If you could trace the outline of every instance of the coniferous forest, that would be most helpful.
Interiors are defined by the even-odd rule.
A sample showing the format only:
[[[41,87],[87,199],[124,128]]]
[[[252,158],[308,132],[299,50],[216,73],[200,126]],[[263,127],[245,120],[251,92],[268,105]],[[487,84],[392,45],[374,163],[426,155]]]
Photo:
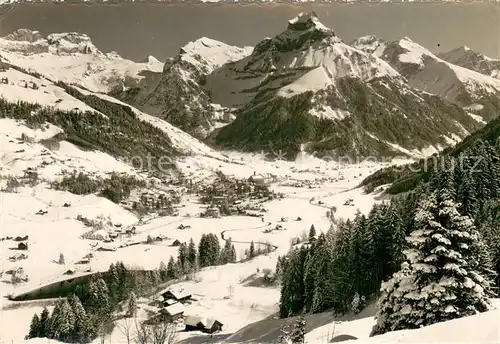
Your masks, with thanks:
[[[373,335],[401,329],[415,328],[488,310],[490,306],[487,298],[497,295],[500,269],[500,150],[500,143],[478,139],[456,156],[442,155],[425,181],[420,181],[407,192],[394,197],[388,202],[374,206],[367,216],[358,213],[353,220],[335,221],[326,233],[322,233],[310,245],[292,249],[286,256],[280,257],[277,268],[281,279],[280,317],[287,317],[291,315],[329,311],[340,314],[359,312],[365,306],[378,300],[377,324],[373,330]]]

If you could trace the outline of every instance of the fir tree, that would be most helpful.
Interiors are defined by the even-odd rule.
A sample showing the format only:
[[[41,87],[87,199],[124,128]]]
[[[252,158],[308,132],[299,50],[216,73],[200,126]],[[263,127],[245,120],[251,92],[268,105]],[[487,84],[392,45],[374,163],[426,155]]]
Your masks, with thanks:
[[[128,317],[135,317],[137,313],[137,307],[138,309],[136,296],[134,292],[131,292],[130,295],[128,302],[127,318]]]
[[[160,278],[163,283],[169,279],[168,274],[168,269],[164,262],[162,260],[160,263],[159,270]],[[171,257],[169,258],[173,260],[173,257]]]
[[[89,320],[86,312],[80,300],[77,295],[72,295],[68,300],[71,308],[74,315],[74,324],[72,336],[73,341],[80,342],[87,342],[92,335]]]
[[[229,262],[232,263],[236,263],[237,259],[236,251],[233,243],[231,246],[230,258]]]
[[[488,277],[479,275],[477,249],[480,245],[480,236],[469,217],[460,215],[450,194],[442,189],[431,194],[421,206],[416,215],[416,228],[407,239],[410,248],[405,251],[406,263],[401,271],[383,286],[377,322],[372,334],[378,334],[395,330],[414,328],[478,313],[489,309],[487,293],[490,286]]]
[[[57,303],[52,314],[51,319],[51,326],[52,338],[62,341],[66,341],[70,340],[73,333],[75,321],[75,316],[69,304],[67,299],[60,298]]]
[[[65,263],[64,255],[61,253],[60,254],[58,263],[61,265],[64,265]]]
[[[48,309],[44,307],[41,313],[40,317],[39,334],[38,332],[39,337],[49,337],[50,335],[50,322],[49,324],[50,319],[50,315]]]
[[[174,258],[171,256],[168,262],[166,274],[168,279],[175,279],[179,278],[180,274],[179,267],[180,264],[174,261]]]
[[[250,244],[249,253],[249,258],[251,259],[255,257],[256,255],[254,243],[253,239]]]
[[[189,244],[187,252],[187,259],[189,266],[189,271],[196,271],[197,269],[197,249],[195,244],[192,238],[191,237]]]
[[[40,319],[38,315],[38,314],[35,313],[33,317],[31,322],[29,331],[28,336],[28,338],[35,338],[40,337]]]
[[[187,244],[183,243],[179,246],[178,253],[178,259],[181,270],[184,273],[188,273],[189,268],[188,251]]]
[[[315,225],[311,225],[309,232],[309,240],[311,240],[311,239],[316,237],[316,230],[314,226]]]
[[[295,344],[304,344],[305,342],[306,326],[306,321],[304,316],[299,316],[301,317],[298,317],[290,334],[290,338],[292,343]]]
[[[200,268],[216,265],[220,262],[220,244],[218,239],[216,235],[212,233],[206,235],[202,235],[200,241],[198,250],[199,254],[199,262]]]

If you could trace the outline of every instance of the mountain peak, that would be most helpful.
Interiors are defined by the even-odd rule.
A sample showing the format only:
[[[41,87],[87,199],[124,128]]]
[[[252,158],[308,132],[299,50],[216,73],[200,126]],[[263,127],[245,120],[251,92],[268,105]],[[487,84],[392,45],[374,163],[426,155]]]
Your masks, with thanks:
[[[95,46],[88,35],[75,32],[61,33],[55,33],[51,34],[46,37],[42,36],[39,32],[26,29],[18,29],[2,39],[1,45],[4,50],[15,52],[20,52],[27,55],[46,53],[51,53],[57,55],[69,55],[77,53],[84,54],[102,54]]]
[[[324,31],[333,31],[320,22],[319,18],[314,11],[308,13],[302,12],[296,17],[288,21],[288,30],[299,31],[305,31],[313,29]]]

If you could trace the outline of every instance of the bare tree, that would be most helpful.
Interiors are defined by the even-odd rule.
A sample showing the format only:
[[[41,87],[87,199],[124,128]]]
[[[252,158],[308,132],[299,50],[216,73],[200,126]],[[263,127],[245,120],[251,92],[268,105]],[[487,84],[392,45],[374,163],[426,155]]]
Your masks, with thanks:
[[[176,342],[177,336],[176,329],[176,325],[177,324],[161,320],[151,324],[141,323],[139,324],[136,319],[135,324],[137,333],[136,340],[136,344],[172,344]]]
[[[130,344],[134,336],[134,327],[133,329],[134,322],[135,321],[130,318],[125,317],[116,323],[117,327],[126,339],[127,343],[128,344]]]

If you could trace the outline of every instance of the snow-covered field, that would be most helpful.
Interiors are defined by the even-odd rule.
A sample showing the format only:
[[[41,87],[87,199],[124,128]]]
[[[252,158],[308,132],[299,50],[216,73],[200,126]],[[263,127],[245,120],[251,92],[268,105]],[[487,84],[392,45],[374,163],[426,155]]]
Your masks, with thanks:
[[[10,240],[0,242],[2,271],[22,266],[29,277],[29,282],[17,287],[5,282],[1,284],[1,295],[21,292],[64,278],[63,274],[67,269],[76,267],[73,263],[91,251],[94,255],[90,264],[92,271],[104,271],[113,262],[121,260],[127,265],[149,269],[157,268],[161,261],[167,262],[171,255],[177,256],[177,248],[169,246],[174,239],[188,240],[192,237],[197,244],[203,233],[213,233],[219,236],[222,231],[226,231],[225,236],[244,243],[235,243],[237,255],[241,257],[250,240],[267,241],[279,247],[277,251],[245,263],[232,264],[202,271],[196,276],[196,282],[183,282],[182,286],[193,293],[201,295],[200,301],[192,306],[189,312],[202,315],[211,314],[220,316],[225,322],[224,332],[232,333],[248,323],[266,318],[276,312],[280,289],[274,288],[249,287],[240,283],[265,268],[274,269],[278,254],[287,253],[292,238],[299,237],[313,224],[320,230],[327,230],[329,226],[325,207],[335,205],[343,217],[354,215],[354,209],[369,210],[374,201],[374,196],[363,196],[360,189],[348,191],[377,166],[340,166],[322,163],[314,166],[309,159],[307,172],[301,170],[301,163],[279,161],[271,163],[243,154],[228,154],[234,159],[243,159],[243,165],[224,163],[220,166],[224,173],[248,177],[254,171],[277,174],[279,181],[272,188],[287,195],[283,200],[276,200],[263,204],[268,210],[264,217],[265,224],[258,218],[238,216],[210,219],[196,217],[201,208],[194,198],[185,198],[178,217],[163,217],[151,220],[139,225],[136,216],[108,200],[91,195],[82,197],[66,192],[52,190],[41,184],[33,188],[20,188],[17,193],[1,193],[2,216],[1,220],[2,236],[20,236],[29,235],[27,259],[12,263],[7,259],[17,251],[8,250],[16,243]],[[154,245],[141,244],[117,249],[113,252],[97,252],[91,244],[95,240],[83,240],[79,236],[89,229],[75,219],[79,215],[92,219],[100,218],[113,224],[121,223],[123,227],[136,225],[137,235],[123,240],[144,240],[147,235],[164,235],[170,239]],[[11,314],[21,325],[18,329],[25,329],[34,311],[39,310],[26,305],[25,311],[2,310],[3,317]],[[309,180],[323,178],[327,180],[313,188],[286,186],[302,179]],[[2,333],[3,341],[20,341],[26,333],[22,330]],[[263,233],[269,221],[272,227],[279,223],[288,230]],[[201,166],[192,166],[185,169],[194,174],[205,172],[207,176],[211,174]],[[346,197],[354,198],[356,206],[342,205]],[[65,265],[55,264],[61,252],[66,259]],[[323,200],[324,206],[310,201],[313,196]],[[230,286],[233,290],[233,297],[225,300]],[[177,228],[180,224],[191,225],[189,229],[181,230]],[[49,211],[44,215],[36,215],[39,210]],[[63,203],[70,203],[72,207],[63,207]],[[112,244],[118,247],[121,242],[117,241]],[[4,307],[11,303],[4,300]],[[298,215],[303,221],[295,221]],[[212,164],[220,162],[212,159]],[[11,128],[18,128],[11,123]],[[286,222],[281,222],[282,216]]]

